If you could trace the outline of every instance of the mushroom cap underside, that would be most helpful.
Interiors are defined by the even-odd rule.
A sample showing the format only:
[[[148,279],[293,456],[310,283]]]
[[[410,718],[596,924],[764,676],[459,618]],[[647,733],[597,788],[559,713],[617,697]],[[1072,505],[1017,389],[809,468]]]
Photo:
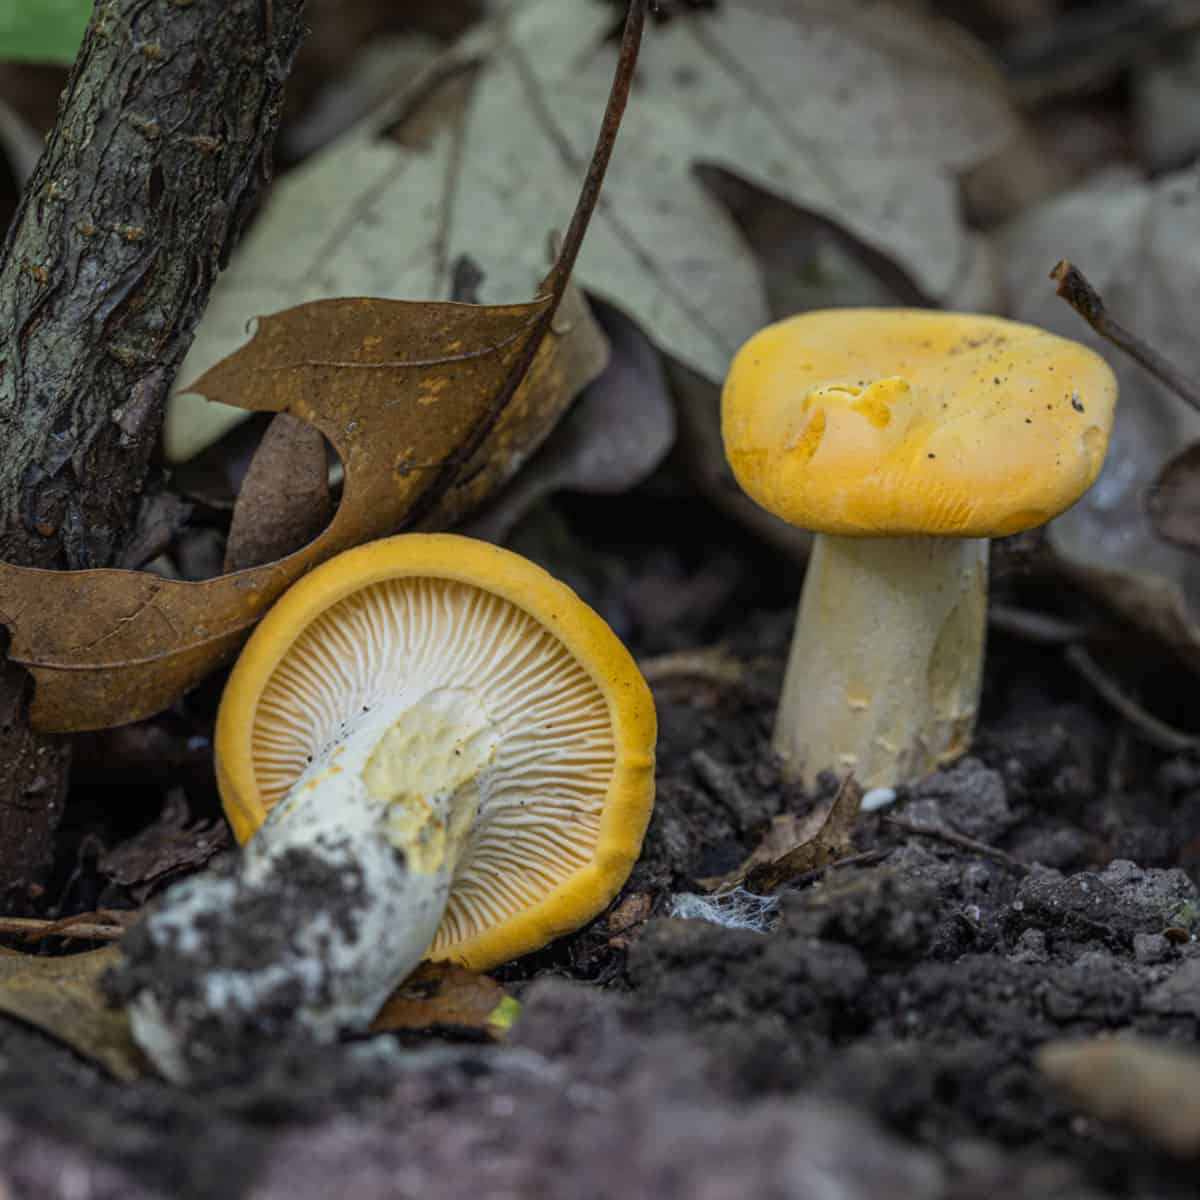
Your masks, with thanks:
[[[407,534],[363,545],[326,562],[290,589],[255,630],[231,675],[218,714],[216,741],[217,776],[223,802],[238,839],[245,842],[303,773],[333,755],[347,728],[382,711],[435,701],[443,707],[468,694],[475,723],[483,710],[496,730],[495,754],[481,777],[479,806],[464,845],[443,922],[429,954],[482,970],[530,951],[588,921],[617,894],[638,855],[653,803],[656,720],[651,694],[627,650],[600,617],[564,585],[521,556],[483,542],[450,534]]]
[[[1000,536],[1041,525],[1070,506],[1092,485],[1104,461],[1117,394],[1116,377],[1102,358],[1088,348],[1035,327],[996,317],[910,309],[842,309],[809,312],[771,325],[752,337],[736,355],[723,391],[722,422],[726,453],[741,487],[760,505],[798,527],[847,536],[939,535],[973,537]]]

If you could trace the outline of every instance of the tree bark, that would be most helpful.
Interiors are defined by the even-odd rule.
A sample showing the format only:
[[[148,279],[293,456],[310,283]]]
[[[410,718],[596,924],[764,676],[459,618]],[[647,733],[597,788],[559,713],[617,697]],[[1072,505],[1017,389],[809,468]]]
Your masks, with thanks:
[[[133,528],[136,504],[158,436],[165,397],[213,286],[261,184],[267,179],[281,91],[301,36],[303,0],[99,0],[61,102],[59,117],[8,234],[0,261],[0,559],[24,565],[71,569],[107,566]],[[38,737],[27,728],[28,679],[7,663],[0,672],[0,900],[15,908],[49,863],[54,825],[63,802],[68,751],[64,739]]]

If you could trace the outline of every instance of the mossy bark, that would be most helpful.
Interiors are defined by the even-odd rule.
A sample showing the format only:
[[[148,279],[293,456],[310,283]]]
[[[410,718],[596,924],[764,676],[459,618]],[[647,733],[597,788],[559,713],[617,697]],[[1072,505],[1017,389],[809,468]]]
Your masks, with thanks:
[[[302,33],[303,0],[99,0],[61,102],[59,117],[6,239],[0,265],[0,560],[60,570],[108,566],[132,529],[136,505],[158,435],[165,397],[209,294],[268,170],[281,90]],[[28,679],[7,664],[0,673],[0,905],[20,906],[13,889],[36,885],[50,855],[54,822],[63,802],[68,751],[63,740],[37,737],[26,726]]]

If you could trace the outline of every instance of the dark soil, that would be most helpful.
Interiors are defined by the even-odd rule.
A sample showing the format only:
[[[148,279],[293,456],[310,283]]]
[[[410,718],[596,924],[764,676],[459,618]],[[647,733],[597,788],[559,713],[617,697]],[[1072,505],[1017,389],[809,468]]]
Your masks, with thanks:
[[[860,816],[846,864],[804,874],[782,890],[767,933],[669,917],[673,899],[737,868],[780,817],[809,815],[833,797],[834,780],[810,794],[782,781],[768,743],[801,571],[702,502],[678,466],[621,500],[562,497],[527,517],[510,544],[548,566],[592,603],[641,659],[720,645],[744,671],[679,671],[656,684],[660,726],[658,804],[641,860],[614,906],[584,930],[497,973],[523,1010],[504,1044],[394,1034],[323,1049],[262,1048],[234,1081],[187,1090],[154,1081],[123,1085],[41,1033],[0,1016],[0,1200],[463,1200],[670,1200],[1181,1200],[1197,1196],[1197,1163],[1175,1160],[1143,1137],[1085,1115],[1036,1070],[1033,1053],[1049,1040],[1129,1031],[1192,1048],[1200,1039],[1200,762],[1151,750],[1065,664],[1059,650],[997,624],[989,647],[984,712],[972,755],[877,813]],[[219,678],[155,721],[80,738],[53,879],[31,902],[40,917],[136,906],[228,845],[211,773],[211,729]],[[1131,149],[1130,87],[1113,55],[1089,66],[1089,12],[1140,6],[940,0],[934,5],[986,37],[1026,96],[1052,97],[1039,123],[1067,180]],[[405,28],[448,39],[479,13],[477,0],[309,0],[310,37],[290,82],[284,134],[351,73],[361,46]],[[992,599],[1080,622],[1141,684],[1140,698],[1175,725],[1195,724],[1195,681],[1162,650],[1109,630],[1108,616],[1040,567],[1036,535],[996,545]],[[4,68],[0,90],[41,133],[51,124],[64,74],[55,68]],[[229,505],[201,509],[178,553],[184,577],[202,578],[220,569],[224,535],[202,524]],[[969,192],[976,221],[1003,217],[1003,200]],[[0,177],[0,223],[17,201],[14,181]],[[713,0],[660,0],[662,19]],[[284,167],[301,151],[285,135],[277,158]],[[910,832],[915,824],[959,836],[957,841]],[[1047,85],[1079,77],[1078,97]]]
[[[627,501],[562,503],[527,520],[517,540],[579,586],[643,656],[720,641],[748,668],[740,682],[671,677],[657,687],[661,729],[658,803],[643,857],[618,903],[588,928],[501,973],[524,1009],[505,1045],[385,1037],[316,1052],[264,1054],[239,1083],[188,1092],[160,1084],[119,1085],[31,1030],[0,1021],[0,1175],[13,1197],[141,1198],[496,1197],[844,1197],[850,1200],[1173,1198],[1196,1195],[1195,1165],[1176,1161],[1133,1135],[1082,1116],[1037,1073],[1030,1056],[1046,1040],[1126,1030],[1189,1044],[1200,1034],[1200,895],[1200,766],[1142,748],[1049,649],[997,634],[990,649],[985,712],[973,755],[903,796],[893,809],[859,818],[852,864],[809,874],[780,892],[775,927],[766,934],[666,916],[672,896],[737,866],[780,814],[807,812],[832,794],[807,795],[781,781],[767,743],[798,577],[706,510],[667,474]],[[982,843],[974,850],[903,830],[889,820],[938,826]],[[995,590],[1011,603],[1036,585],[1000,569]]]

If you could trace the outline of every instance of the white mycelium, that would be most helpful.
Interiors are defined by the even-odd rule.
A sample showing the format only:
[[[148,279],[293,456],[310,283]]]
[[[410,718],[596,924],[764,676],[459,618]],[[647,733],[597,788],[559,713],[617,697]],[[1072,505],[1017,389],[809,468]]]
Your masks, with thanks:
[[[198,877],[179,886],[143,925],[141,950],[130,949],[133,1028],[140,1043],[170,1077],[182,1080],[233,1053],[244,1037],[283,1036],[292,1028],[325,1041],[342,1029],[365,1027],[393,988],[428,952],[451,945],[530,907],[591,861],[616,754],[607,702],[598,686],[556,636],[514,604],[472,586],[434,579],[402,579],[380,583],[342,600],[310,624],[279,663],[260,700],[252,736],[260,790],[272,812],[249,843],[233,877]],[[281,929],[273,943],[247,951],[247,938],[262,930],[264,915]]]

